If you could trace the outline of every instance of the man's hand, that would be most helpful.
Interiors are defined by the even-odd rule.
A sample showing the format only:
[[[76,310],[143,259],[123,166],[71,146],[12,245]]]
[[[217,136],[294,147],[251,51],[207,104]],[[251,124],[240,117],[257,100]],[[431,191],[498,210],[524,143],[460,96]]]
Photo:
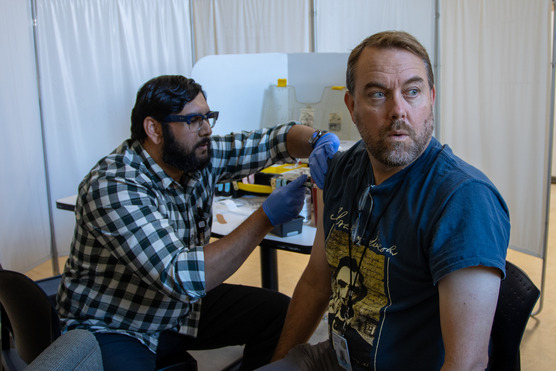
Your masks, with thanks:
[[[309,161],[311,176],[318,188],[323,189],[324,186],[325,176],[328,169],[328,161],[338,150],[340,143],[339,139],[334,133],[327,133],[318,139],[311,154],[310,153]]]
[[[308,176],[303,174],[296,179],[285,186],[276,188],[267,198],[262,205],[264,211],[273,226],[276,226],[285,223],[298,216],[303,207],[306,188],[304,184]]]

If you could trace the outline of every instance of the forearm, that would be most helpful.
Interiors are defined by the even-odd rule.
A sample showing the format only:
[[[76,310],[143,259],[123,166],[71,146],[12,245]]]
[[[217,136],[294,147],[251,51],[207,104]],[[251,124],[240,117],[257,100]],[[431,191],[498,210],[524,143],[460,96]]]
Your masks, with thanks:
[[[204,247],[205,263],[205,280],[206,284],[205,288],[207,292],[220,284],[235,272],[249,256],[254,249],[263,239],[265,235],[271,231],[273,227],[261,206],[256,211],[231,233]]]
[[[319,324],[328,305],[330,284],[327,285],[327,289],[321,290],[312,285],[307,278],[307,272],[306,270],[297,285],[290,303],[284,326],[272,360],[277,360],[283,358],[291,348],[298,344],[307,343]]]
[[[314,132],[316,132],[314,128],[303,125],[295,125],[288,130],[287,139],[287,150],[291,157],[298,158],[308,158],[312,151],[312,147],[309,142],[309,140]]]
[[[305,269],[294,291],[293,297],[289,307],[282,333],[274,355],[273,360],[283,358],[292,347],[298,344],[307,342],[314,332],[327,308],[331,292],[331,272],[326,259],[324,237],[323,225],[322,221],[323,217],[322,211],[324,207],[322,200],[322,191],[317,191],[318,218],[317,229],[309,263]]]

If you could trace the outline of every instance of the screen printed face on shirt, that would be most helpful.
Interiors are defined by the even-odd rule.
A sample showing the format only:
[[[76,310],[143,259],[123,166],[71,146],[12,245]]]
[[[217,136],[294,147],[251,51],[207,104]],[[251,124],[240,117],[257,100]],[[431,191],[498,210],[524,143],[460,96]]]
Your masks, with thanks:
[[[326,252],[329,265],[335,268],[332,279],[332,295],[329,306],[329,311],[333,316],[332,327],[337,330],[346,322],[347,326],[352,328],[368,343],[372,346],[379,322],[381,308],[385,307],[388,301],[385,291],[384,278],[388,257],[377,253],[369,249],[365,245],[361,246],[351,245],[351,264],[346,264],[346,257],[350,256],[347,230],[332,228],[326,242],[327,246]],[[354,294],[352,300],[353,315],[349,318],[345,319],[345,308],[347,304],[347,292],[350,282],[352,282]],[[368,243],[371,244],[376,243],[376,238]],[[361,261],[361,257],[366,248],[367,250]]]
[[[381,316],[391,303],[387,290],[388,285],[387,278],[388,267],[393,254],[397,254],[396,246],[384,247],[378,237],[378,232],[369,238],[365,239],[361,236],[355,236],[358,240],[364,242],[360,245],[350,243],[349,213],[340,205],[337,211],[331,214],[332,227],[326,240],[326,254],[328,263],[333,270],[331,282],[332,293],[329,305],[329,316],[330,330],[343,336],[348,342],[350,356],[356,367],[370,368],[373,362],[373,347],[380,338],[382,323]],[[352,293],[351,306],[348,302],[348,290],[351,286]]]

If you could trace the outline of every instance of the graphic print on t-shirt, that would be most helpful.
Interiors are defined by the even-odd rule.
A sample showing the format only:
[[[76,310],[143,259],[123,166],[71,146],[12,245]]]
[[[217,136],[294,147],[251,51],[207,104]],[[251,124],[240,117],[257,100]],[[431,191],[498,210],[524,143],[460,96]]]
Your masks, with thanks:
[[[340,209],[336,215],[341,217],[332,217],[335,222],[326,240],[326,254],[329,265],[333,267],[332,286],[332,294],[329,304],[329,312],[331,316],[331,327],[341,334],[347,317],[346,328],[352,328],[368,343],[372,345],[377,334],[381,310],[389,303],[385,291],[385,276],[387,257],[377,253],[370,247],[377,244],[378,239],[375,237],[364,246],[356,246],[352,244],[350,257],[348,236],[349,231],[345,222],[342,217],[347,214]],[[353,282],[352,311],[347,307],[347,294],[350,282]],[[365,250],[362,262],[361,257]]]

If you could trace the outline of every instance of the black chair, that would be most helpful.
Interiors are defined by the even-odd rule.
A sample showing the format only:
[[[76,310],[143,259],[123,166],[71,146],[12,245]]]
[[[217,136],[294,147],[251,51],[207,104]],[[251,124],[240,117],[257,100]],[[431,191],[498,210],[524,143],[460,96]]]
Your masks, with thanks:
[[[2,351],[4,367],[10,370],[18,370],[30,363],[60,335],[60,329],[58,316],[47,294],[30,278],[20,273],[7,270],[0,270],[0,302],[2,313]]]
[[[36,281],[32,280],[25,275],[18,272],[3,270],[0,265],[0,300],[2,348],[2,368],[9,370],[22,370],[48,348],[60,335],[60,327],[59,318],[56,311],[56,293],[61,279],[60,275]],[[189,353],[185,352],[180,357],[176,357],[171,364],[160,365],[162,371],[178,370],[197,371],[197,362]]]
[[[519,268],[513,264],[507,261],[506,264],[506,278],[502,280],[500,290],[497,307],[495,313],[491,335],[492,349],[491,348],[490,367],[490,371],[518,371],[521,369],[520,362],[520,344],[528,321],[540,295],[540,291],[525,273]]]

